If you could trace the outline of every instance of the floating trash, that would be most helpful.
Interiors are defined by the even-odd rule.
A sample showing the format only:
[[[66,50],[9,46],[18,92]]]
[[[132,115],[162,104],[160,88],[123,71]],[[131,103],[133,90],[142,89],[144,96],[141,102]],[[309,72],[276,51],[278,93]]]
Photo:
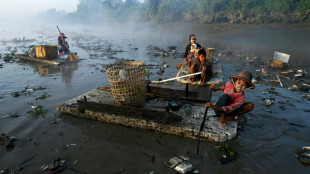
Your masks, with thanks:
[[[187,162],[185,162],[181,159],[177,157],[170,158],[168,162],[164,162],[165,164],[166,165],[172,169],[173,169],[178,172],[183,174],[186,173],[187,173],[193,170],[194,169],[193,165]]]
[[[237,159],[238,153],[234,150],[230,148],[228,144],[225,144],[225,146],[215,146],[216,151],[220,153],[221,153],[221,155],[219,159],[220,163],[223,164],[227,164],[227,163]]]
[[[192,164],[185,162],[184,162],[180,164],[175,167],[175,171],[176,171],[183,174],[187,173],[193,170],[194,168]]]
[[[269,98],[271,99],[264,99],[263,105],[268,106],[272,105],[273,104],[275,99],[273,98]]]
[[[62,171],[67,168],[67,166],[65,162],[67,162],[63,159],[59,158],[57,160],[53,159],[49,165],[44,164],[41,168],[44,173],[45,174],[51,174],[58,173]]]
[[[296,149],[295,150],[295,155],[298,160],[303,164],[307,166],[309,166],[310,164],[310,146],[304,146],[304,147]]]

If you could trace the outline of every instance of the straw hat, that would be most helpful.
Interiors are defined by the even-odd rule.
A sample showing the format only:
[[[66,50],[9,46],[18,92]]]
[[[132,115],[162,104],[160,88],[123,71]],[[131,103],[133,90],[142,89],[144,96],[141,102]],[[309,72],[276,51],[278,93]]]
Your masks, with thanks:
[[[252,77],[253,77],[251,72],[247,71],[242,71],[236,76],[230,76],[229,78],[233,79],[235,82],[235,79],[239,79],[244,80],[247,84],[247,88],[249,88],[254,89],[255,87],[251,81],[252,81]]]

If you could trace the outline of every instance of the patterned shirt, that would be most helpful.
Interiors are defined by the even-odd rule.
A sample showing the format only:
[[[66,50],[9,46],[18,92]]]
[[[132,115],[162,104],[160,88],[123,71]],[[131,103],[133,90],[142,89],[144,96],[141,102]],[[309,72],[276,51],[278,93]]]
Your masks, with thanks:
[[[233,111],[242,106],[245,102],[245,96],[244,92],[240,93],[235,93],[235,88],[234,84],[230,81],[226,83],[226,84],[221,86],[220,88],[224,89],[224,93],[229,95],[230,99],[230,104],[228,106],[224,106],[222,107],[225,112],[229,113]]]

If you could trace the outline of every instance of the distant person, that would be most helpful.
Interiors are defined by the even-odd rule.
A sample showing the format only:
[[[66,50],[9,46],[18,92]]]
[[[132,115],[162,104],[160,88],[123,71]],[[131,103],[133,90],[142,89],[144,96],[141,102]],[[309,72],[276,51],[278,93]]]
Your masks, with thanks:
[[[69,46],[66,40],[65,39],[67,38],[64,33],[62,33],[58,35],[58,42],[59,56],[68,55],[69,55]]]
[[[189,54],[191,54],[191,48],[192,44],[196,44],[196,49],[201,49],[201,45],[198,43],[196,43],[196,39],[195,34],[191,34],[190,36],[189,34],[189,39],[190,43],[186,46],[185,52],[183,58],[184,56],[184,61],[187,61],[188,64],[188,59],[187,59]]]
[[[219,98],[215,105],[213,105],[209,102],[206,103],[205,106],[214,109],[216,116],[221,116],[220,125],[226,125],[226,120],[236,121],[239,125],[240,124],[239,120],[235,119],[234,117],[248,112],[254,109],[254,104],[249,102],[245,102],[245,90],[246,88],[250,88],[254,89],[256,87],[251,83],[252,79],[252,75],[251,72],[245,71],[241,71],[238,76],[230,76],[231,81],[227,82],[226,84],[219,87],[220,88],[215,88],[213,84],[209,88],[213,91],[223,90],[224,92]]]
[[[206,52],[204,49],[200,49],[198,52],[198,58],[195,58],[192,62],[191,69],[192,73],[202,72],[202,74],[199,74],[191,77],[191,82],[199,81],[199,80],[201,81],[201,85],[204,86],[207,81],[211,79],[213,73],[212,68],[212,63],[209,62],[206,58]]]

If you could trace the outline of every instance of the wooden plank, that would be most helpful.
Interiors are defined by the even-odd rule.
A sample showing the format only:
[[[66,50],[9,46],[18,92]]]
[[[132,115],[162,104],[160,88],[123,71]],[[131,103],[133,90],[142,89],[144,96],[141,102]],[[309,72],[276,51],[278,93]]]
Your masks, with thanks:
[[[171,100],[171,99],[178,100],[192,101],[193,102],[204,103],[208,101],[208,99],[206,98],[199,98],[199,96],[197,92],[189,92],[187,87],[187,92],[182,90],[178,90],[151,86],[147,85],[149,86],[146,86],[146,91],[145,95],[148,96],[154,96]],[[111,88],[107,87],[101,87],[100,90],[111,91]]]
[[[158,97],[170,99],[179,100],[191,101],[193,102],[204,103],[208,101],[208,99],[206,98],[201,98],[197,92],[189,91],[188,92],[188,87],[184,90],[178,90],[166,88],[162,88],[153,86],[146,86],[146,91],[149,93],[153,94]]]
[[[129,117],[145,119],[150,120],[155,120],[159,122],[167,123],[176,122],[180,122],[182,118],[181,116],[174,114],[170,112],[159,111],[157,110],[152,110],[141,108],[122,106],[93,102],[91,102],[83,100],[77,100],[78,105],[80,111],[90,110],[93,111],[119,115]]]
[[[16,57],[22,60],[31,61],[39,62],[44,63],[50,64],[53,65],[58,65],[61,64],[57,61],[56,60],[58,59],[52,60],[40,58],[30,57],[28,55],[24,54],[19,54],[14,56],[16,56]]]

